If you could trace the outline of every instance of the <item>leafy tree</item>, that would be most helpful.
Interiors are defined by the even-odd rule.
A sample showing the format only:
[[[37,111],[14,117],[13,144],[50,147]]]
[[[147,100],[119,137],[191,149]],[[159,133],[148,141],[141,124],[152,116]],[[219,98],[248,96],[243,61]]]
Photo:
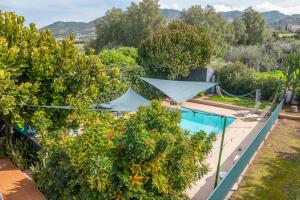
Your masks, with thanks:
[[[217,13],[214,9],[213,7],[209,6],[208,5],[206,9],[202,9],[200,5],[196,5],[191,7],[187,10],[183,10],[182,15],[182,20],[189,24],[199,27],[203,29],[207,29],[209,34],[210,34],[211,38],[214,38],[213,42],[214,48],[213,53],[218,56],[222,56],[227,45],[227,44],[232,42],[233,38],[233,33],[232,28],[228,22],[224,19],[222,15]]]
[[[234,32],[234,39],[233,43],[237,45],[244,44],[246,44],[247,40],[246,28],[244,23],[243,22],[243,21],[238,18],[235,18],[232,23],[232,25]]]
[[[147,37],[151,32],[159,29],[164,23],[163,18],[160,13],[158,2],[157,0],[144,0],[137,4],[133,2],[126,12],[119,9],[114,8],[106,13],[106,15],[98,21],[96,28],[97,36],[96,40],[90,43],[90,47],[94,48],[98,53],[102,48],[107,48],[119,46],[125,46],[138,47],[141,41]]]
[[[279,67],[283,56],[283,49],[276,44],[272,41],[268,41],[270,42],[266,42],[263,44],[259,45],[243,46],[233,46],[229,48],[226,52],[224,57],[225,61],[235,62],[238,61],[250,67],[255,69],[257,71],[269,71],[280,68]]]
[[[290,53],[292,54],[288,54],[283,58],[283,62],[282,64],[284,69],[284,73],[286,78],[285,87],[285,92],[287,89],[291,89],[292,93],[291,102],[294,98],[295,92],[297,85],[299,85],[300,79],[300,53]]]
[[[179,76],[188,76],[191,70],[196,68],[203,67],[209,63],[212,50],[212,46],[210,38],[205,31],[193,26],[187,24],[182,21],[178,20],[172,22],[166,27],[154,33],[142,42],[138,52],[139,58],[139,63],[144,67],[149,75],[159,77],[171,79],[175,79]]]
[[[162,106],[158,101],[153,101],[152,106],[140,108],[138,112],[125,118],[115,119],[111,116],[104,114],[90,113],[73,120],[80,120],[84,128],[79,136],[71,137],[62,133],[59,142],[48,140],[42,153],[43,162],[34,171],[33,175],[40,189],[45,192],[48,199],[182,199],[186,198],[184,192],[188,186],[203,176],[208,170],[204,162],[205,156],[211,151],[214,135],[208,136],[203,132],[192,134],[183,130],[178,126],[180,119],[179,113],[170,110]]]
[[[105,16],[98,20],[96,24],[96,32],[97,36],[96,39],[91,41],[89,45],[90,47],[95,49],[96,52],[99,52],[101,49],[106,48],[125,45],[126,41],[124,40],[125,36],[125,32],[124,28],[126,23],[125,20],[126,17],[126,13],[120,9],[116,8],[112,8],[111,10],[107,11]]]
[[[264,41],[265,23],[263,18],[260,13],[256,11],[250,7],[251,8],[246,9],[242,17],[242,19],[244,23],[246,28],[246,32],[248,36],[247,44],[250,45],[254,45],[260,43],[261,43]]]
[[[2,95],[0,101],[1,108],[0,112],[7,122],[23,126],[24,122],[34,123],[37,130],[46,124],[52,128],[58,128],[66,123],[66,118],[71,111],[66,111],[50,109],[42,110],[31,109],[22,105],[67,105],[78,106],[83,103],[87,106],[96,102],[106,101],[115,97],[110,94],[110,90],[119,91],[124,90],[124,85],[120,83],[119,70],[116,68],[107,68],[102,64],[97,56],[93,55],[87,56],[82,54],[74,47],[74,36],[57,43],[49,31],[45,31],[39,32],[32,23],[29,27],[23,27],[24,18],[13,13],[0,13],[0,74],[0,86]],[[52,123],[40,123],[43,122],[49,121]]]

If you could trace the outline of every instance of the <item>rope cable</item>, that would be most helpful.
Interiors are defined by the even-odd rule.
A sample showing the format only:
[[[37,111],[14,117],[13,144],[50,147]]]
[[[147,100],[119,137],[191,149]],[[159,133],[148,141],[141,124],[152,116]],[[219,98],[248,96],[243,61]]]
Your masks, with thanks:
[[[238,98],[245,97],[250,95],[256,92],[256,90],[253,91],[246,94],[240,95],[234,95],[227,92],[219,86],[220,90],[227,95],[231,97]]]

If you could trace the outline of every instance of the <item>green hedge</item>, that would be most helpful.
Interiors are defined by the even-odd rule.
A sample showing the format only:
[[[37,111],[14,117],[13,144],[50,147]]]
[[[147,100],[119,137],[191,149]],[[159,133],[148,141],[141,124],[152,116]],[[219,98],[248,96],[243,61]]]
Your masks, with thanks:
[[[261,89],[261,94],[262,99],[268,100],[272,98],[275,93],[276,89],[276,83],[279,79],[283,81],[284,77],[283,73],[280,71],[265,72],[259,73],[243,64],[239,62],[233,63],[228,63],[217,71],[218,80],[222,88],[228,92],[236,95],[245,94],[252,91],[256,89]]]

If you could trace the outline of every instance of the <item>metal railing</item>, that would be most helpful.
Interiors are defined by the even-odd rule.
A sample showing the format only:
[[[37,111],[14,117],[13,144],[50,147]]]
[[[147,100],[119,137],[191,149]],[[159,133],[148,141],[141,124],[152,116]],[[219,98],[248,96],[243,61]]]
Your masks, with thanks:
[[[264,125],[257,134],[248,147],[243,153],[239,159],[231,169],[228,173],[226,177],[221,181],[208,198],[208,200],[220,200],[225,199],[228,194],[231,190],[234,185],[238,180],[238,179],[248,164],[255,153],[258,149],[262,142],[266,137],[268,133],[278,118],[279,115],[282,109],[284,102],[285,101],[282,101],[268,119]]]

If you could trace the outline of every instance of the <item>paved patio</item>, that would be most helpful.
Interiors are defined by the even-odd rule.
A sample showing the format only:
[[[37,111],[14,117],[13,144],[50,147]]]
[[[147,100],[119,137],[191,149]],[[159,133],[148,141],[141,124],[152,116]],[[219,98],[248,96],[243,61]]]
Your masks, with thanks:
[[[222,158],[221,163],[221,167],[220,171],[229,171],[233,165],[235,157],[243,152],[257,133],[261,128],[265,120],[257,121],[249,121],[241,118],[237,118],[237,111],[235,110],[228,109],[211,106],[196,103],[188,102],[181,104],[185,107],[193,109],[226,116],[231,117],[235,117],[236,119],[233,123],[226,128]],[[209,173],[200,180],[194,184],[191,188],[186,190],[186,192],[191,199],[198,200],[202,200],[207,199],[210,194],[213,190],[218,159],[221,140],[221,134],[217,134],[217,139],[214,143],[212,151],[207,157],[206,162],[209,167]],[[166,102],[164,104],[171,107],[175,107]]]
[[[8,158],[6,159],[0,159],[0,193],[2,193],[4,198],[4,200],[45,200],[45,198],[42,193],[38,190],[35,184],[30,177],[15,167]]]

